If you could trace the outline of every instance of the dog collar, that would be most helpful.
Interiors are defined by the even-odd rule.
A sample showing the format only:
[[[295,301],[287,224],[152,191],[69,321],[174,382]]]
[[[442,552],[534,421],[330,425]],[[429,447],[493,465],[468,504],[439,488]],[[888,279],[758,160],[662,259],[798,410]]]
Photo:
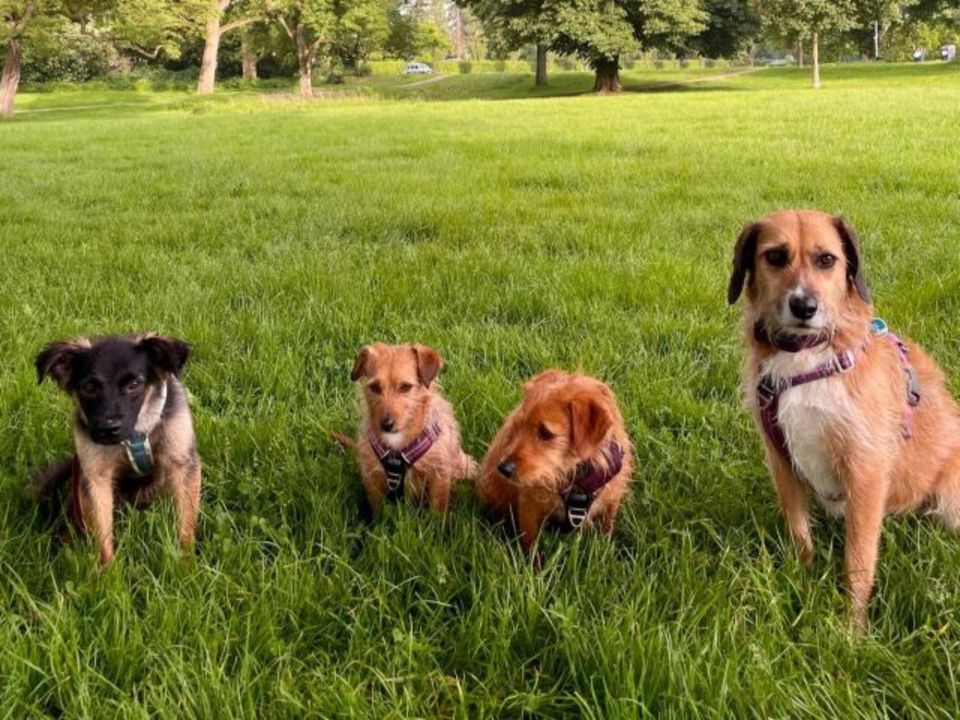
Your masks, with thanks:
[[[386,446],[378,435],[373,430],[368,431],[368,440],[385,473],[387,482],[387,500],[396,501],[403,497],[404,489],[404,481],[407,470],[428,452],[441,433],[439,424],[433,423],[426,428],[422,433],[409,444],[401,450],[395,450]]]
[[[755,323],[753,330],[754,339],[760,343],[768,345],[777,350],[794,353],[807,349],[811,349],[826,344],[831,338],[831,333],[824,331],[816,334],[796,335],[782,332],[770,333],[762,319]]]
[[[905,377],[907,390],[907,403],[903,411],[902,432],[904,438],[912,438],[912,408],[919,405],[921,398],[919,382],[915,371],[908,359],[908,347],[899,337],[890,331],[882,319],[876,318],[869,324],[870,333],[858,352],[847,350],[834,355],[831,359],[807,372],[785,378],[775,379],[769,375],[764,375],[760,378],[756,391],[758,408],[763,432],[782,457],[792,463],[786,438],[778,418],[780,396],[791,388],[846,373],[855,367],[859,355],[865,351],[873,337],[885,337],[896,346]],[[835,501],[843,498],[829,497],[824,499]]]
[[[602,488],[621,472],[625,453],[622,447],[615,441],[611,440],[605,452],[608,462],[606,469],[590,460],[579,463],[570,475],[570,481],[566,490],[562,493],[565,505],[567,519],[573,529],[577,529],[582,525],[596,496]]]
[[[145,433],[138,432],[134,432],[129,439],[122,442],[121,444],[126,454],[130,467],[137,476],[144,477],[151,474],[154,468],[154,461],[153,454],[149,438]]]

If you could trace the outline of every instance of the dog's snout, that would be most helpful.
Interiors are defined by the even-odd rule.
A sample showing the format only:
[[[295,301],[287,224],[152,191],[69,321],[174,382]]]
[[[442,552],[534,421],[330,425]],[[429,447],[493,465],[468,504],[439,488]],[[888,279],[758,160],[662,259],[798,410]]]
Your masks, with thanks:
[[[809,320],[815,315],[818,309],[818,303],[816,297],[807,293],[797,294],[789,298],[789,307],[792,314],[797,318],[801,320]]]
[[[395,421],[392,416],[387,415],[381,419],[380,424],[381,429],[385,432],[390,432],[394,430],[395,426]]]
[[[516,462],[508,458],[500,462],[497,468],[500,474],[509,479],[513,477],[516,472]]]
[[[122,427],[122,420],[117,418],[105,419],[95,425],[94,433],[99,439],[107,441],[115,441],[119,439]]]

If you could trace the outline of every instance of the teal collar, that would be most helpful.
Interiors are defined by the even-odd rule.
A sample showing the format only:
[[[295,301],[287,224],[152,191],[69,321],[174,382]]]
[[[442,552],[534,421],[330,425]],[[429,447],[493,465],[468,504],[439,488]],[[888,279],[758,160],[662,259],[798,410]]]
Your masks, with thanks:
[[[143,477],[151,474],[154,469],[154,462],[152,450],[148,436],[144,433],[138,432],[134,432],[129,439],[123,442],[122,445],[125,451],[131,468],[138,477]]]

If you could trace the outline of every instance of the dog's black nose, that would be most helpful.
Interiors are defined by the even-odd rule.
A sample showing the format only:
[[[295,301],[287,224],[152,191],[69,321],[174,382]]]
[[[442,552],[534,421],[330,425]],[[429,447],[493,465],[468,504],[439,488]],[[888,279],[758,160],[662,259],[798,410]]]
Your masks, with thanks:
[[[96,426],[96,431],[99,436],[106,440],[115,440],[119,437],[121,429],[122,421],[118,419],[106,420]]]
[[[516,471],[516,464],[513,460],[507,459],[499,464],[497,470],[506,478],[512,478]]]
[[[789,299],[789,306],[792,314],[797,318],[803,320],[808,320],[816,314],[818,307],[817,299],[813,295],[803,294],[805,295],[794,296]]]
[[[387,416],[381,419],[380,424],[381,429],[385,432],[390,432],[394,429],[395,425],[395,420],[391,417]]]

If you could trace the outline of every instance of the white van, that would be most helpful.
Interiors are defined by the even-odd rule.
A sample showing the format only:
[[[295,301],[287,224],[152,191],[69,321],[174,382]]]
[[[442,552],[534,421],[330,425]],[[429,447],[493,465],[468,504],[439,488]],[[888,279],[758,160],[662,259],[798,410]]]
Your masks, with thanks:
[[[403,74],[432,74],[433,70],[428,64],[414,62],[407,64]]]

